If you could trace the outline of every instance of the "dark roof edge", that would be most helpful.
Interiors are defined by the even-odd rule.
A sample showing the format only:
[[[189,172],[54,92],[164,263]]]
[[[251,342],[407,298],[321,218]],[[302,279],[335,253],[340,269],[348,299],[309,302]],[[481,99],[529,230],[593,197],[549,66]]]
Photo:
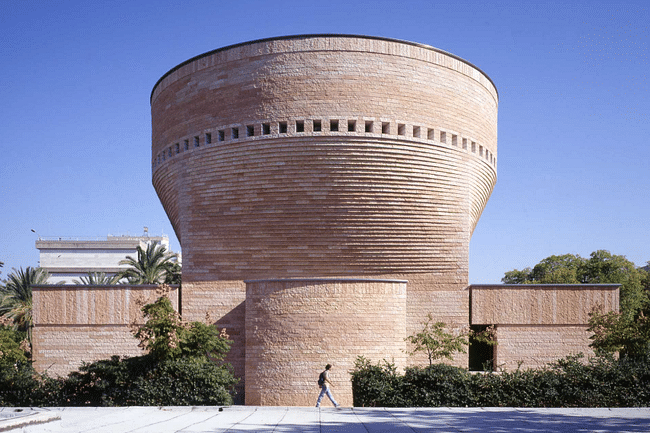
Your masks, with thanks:
[[[211,55],[218,52],[227,50],[242,46],[278,40],[303,39],[318,37],[333,37],[371,39],[402,43],[411,45],[435,51],[447,55],[468,65],[474,68],[483,74],[490,82],[493,86],[497,94],[497,100],[499,95],[497,87],[490,77],[482,70],[470,62],[456,55],[429,45],[393,38],[369,36],[367,35],[341,34],[308,34],[281,36],[258,39],[250,41],[238,43],[215,49],[193,57],[179,64],[168,71],[159,79],[153,87],[150,96],[150,105],[152,100],[155,89],[160,84],[162,80],[178,69],[203,57]]]

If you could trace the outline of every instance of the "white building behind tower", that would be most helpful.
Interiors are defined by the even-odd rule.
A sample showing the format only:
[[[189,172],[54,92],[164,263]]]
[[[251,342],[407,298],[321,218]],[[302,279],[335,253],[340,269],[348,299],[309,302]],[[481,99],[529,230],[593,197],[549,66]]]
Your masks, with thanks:
[[[168,236],[149,236],[145,229],[145,234],[141,236],[113,236],[109,235],[105,238],[41,237],[36,241],[36,247],[39,251],[39,257],[40,267],[50,273],[49,284],[70,284],[91,272],[102,272],[108,275],[114,275],[129,266],[118,264],[128,256],[137,259],[137,246],[146,249],[150,243],[163,245],[170,252]]]

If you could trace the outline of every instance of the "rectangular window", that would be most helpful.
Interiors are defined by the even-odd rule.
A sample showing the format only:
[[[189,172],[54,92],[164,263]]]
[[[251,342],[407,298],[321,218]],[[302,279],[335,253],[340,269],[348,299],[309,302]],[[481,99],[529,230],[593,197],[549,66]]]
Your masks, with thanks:
[[[168,150],[168,155],[171,159],[172,155],[172,147],[169,147]]]
[[[388,122],[382,122],[382,134],[390,134],[390,123]]]
[[[330,131],[339,131],[339,121],[337,120],[330,120]]]
[[[465,150],[467,150],[467,140],[468,139],[464,138],[462,140],[462,148]]]
[[[246,128],[246,132],[248,137],[251,137],[255,135],[254,129],[254,125],[247,125]]]
[[[211,133],[206,133],[205,138],[205,143],[207,144],[211,144],[212,140],[212,138]]]
[[[372,133],[373,131],[373,122],[371,121],[365,121],[365,132],[368,133]]]
[[[406,136],[406,125],[404,124],[398,124],[398,135],[404,136],[405,134]]]
[[[238,139],[239,137],[239,129],[235,127],[236,128],[232,128],[231,133],[232,139]]]
[[[223,130],[218,130],[218,141],[222,142],[223,141],[225,140],[225,131]]]
[[[420,126],[413,126],[413,137],[418,138],[420,138]]]
[[[187,140],[184,140],[184,150],[188,150],[189,148],[189,140],[185,139]]]
[[[480,145],[479,148],[479,154],[482,158],[483,154],[483,146]]]
[[[262,126],[262,134],[264,135],[268,135],[271,133],[270,130],[270,124],[268,123],[263,123]]]
[[[452,144],[453,146],[457,146],[458,145],[457,142],[457,135],[453,134],[452,135]]]
[[[279,122],[279,133],[287,133],[287,122]]]
[[[180,153],[180,145],[181,144],[177,143],[175,145],[175,153],[178,154]]]
[[[476,153],[476,143],[472,141],[471,146],[471,151],[474,153]]]
[[[435,132],[435,130],[429,127],[427,135],[428,140],[434,140]]]
[[[296,132],[304,132],[304,121],[296,121]]]
[[[195,136],[194,139],[194,145],[195,147],[199,147],[199,136]]]
[[[348,132],[355,132],[356,130],[356,120],[348,120]]]
[[[316,132],[321,132],[322,128],[321,120],[313,120],[313,131]]]
[[[440,142],[446,144],[446,132],[441,131],[440,134]]]

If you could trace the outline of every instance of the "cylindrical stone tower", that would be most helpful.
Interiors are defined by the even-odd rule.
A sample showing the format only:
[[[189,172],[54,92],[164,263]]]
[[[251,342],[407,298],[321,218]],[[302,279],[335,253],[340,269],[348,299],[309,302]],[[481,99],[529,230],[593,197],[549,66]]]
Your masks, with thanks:
[[[341,35],[306,35],[267,39],[230,46],[195,57],[173,68],[157,82],[151,94],[153,183],[181,243],[183,255],[182,310],[186,319],[201,320],[208,311],[236,342],[230,357],[239,375],[256,370],[247,357],[248,307],[246,280],[324,279],[406,280],[405,331],[395,342],[414,332],[429,313],[453,326],[468,325],[469,310],[467,291],[469,240],[496,181],[498,95],[495,86],[481,70],[459,58],[429,46],[383,38]],[[355,356],[376,353],[377,342],[371,340],[357,347]],[[392,344],[385,348],[384,359],[400,358],[404,345]],[[303,368],[321,369],[329,361],[326,354]],[[374,298],[386,296],[387,305],[395,304],[395,293],[387,291],[384,295],[368,294]],[[271,310],[273,314],[293,320],[290,311]],[[303,296],[299,290],[276,296]],[[295,332],[286,338],[301,338]]]

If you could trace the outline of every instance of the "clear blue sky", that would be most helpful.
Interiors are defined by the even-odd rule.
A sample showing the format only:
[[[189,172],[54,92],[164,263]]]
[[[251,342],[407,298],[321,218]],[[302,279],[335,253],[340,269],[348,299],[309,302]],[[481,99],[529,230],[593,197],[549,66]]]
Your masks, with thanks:
[[[470,253],[470,283],[498,283],[506,271],[531,265],[552,254],[574,253],[587,256],[596,249],[606,249],[641,265],[650,259],[650,124],[649,51],[650,1],[529,2],[525,1],[228,1],[64,1],[0,0],[0,204],[0,261],[5,261],[2,278],[14,267],[38,266],[37,236],[74,236],[139,235],[146,225],[152,234],[169,234],[173,251],[181,249],[150,181],[150,91],[158,79],[172,67],[196,55],[228,45],[266,37],[310,33],[343,33],[395,38],[431,45],[466,59],[488,74],[499,89],[498,182],[472,238]]]

